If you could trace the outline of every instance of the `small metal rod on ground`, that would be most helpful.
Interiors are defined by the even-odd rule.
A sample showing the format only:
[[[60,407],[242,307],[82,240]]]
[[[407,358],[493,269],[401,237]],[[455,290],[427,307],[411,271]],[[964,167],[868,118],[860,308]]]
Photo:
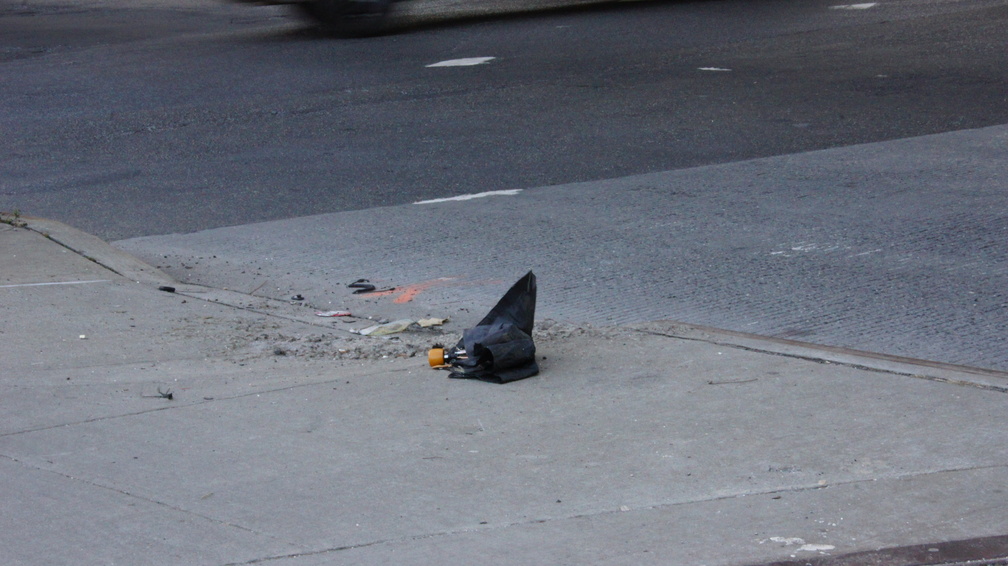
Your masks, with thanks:
[[[750,379],[737,380],[715,381],[711,380],[707,381],[708,386],[709,385],[737,384],[745,383],[754,382],[758,380],[757,378],[752,378]]]

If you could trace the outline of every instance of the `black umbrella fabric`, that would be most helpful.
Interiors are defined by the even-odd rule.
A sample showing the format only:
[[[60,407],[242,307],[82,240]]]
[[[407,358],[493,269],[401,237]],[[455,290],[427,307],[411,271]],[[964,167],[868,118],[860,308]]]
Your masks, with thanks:
[[[477,379],[497,383],[507,383],[536,375],[540,371],[535,359],[535,346],[531,336],[534,323],[536,300],[536,276],[530,271],[507,291],[497,304],[475,327],[465,330],[455,350],[465,350],[466,356],[452,360],[451,378]]]

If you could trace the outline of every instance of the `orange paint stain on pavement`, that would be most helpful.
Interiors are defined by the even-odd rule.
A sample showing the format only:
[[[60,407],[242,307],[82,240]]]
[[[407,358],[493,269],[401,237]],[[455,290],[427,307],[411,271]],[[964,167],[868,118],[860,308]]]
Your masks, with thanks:
[[[444,277],[436,279],[386,290],[370,293],[365,296],[371,297],[382,296],[395,296],[393,302],[397,304],[402,304],[410,302],[421,293],[433,287],[447,285],[483,284],[494,282],[480,281],[476,281],[465,283],[459,282],[457,277]]]
[[[371,297],[382,296],[395,296],[394,303],[399,304],[407,303],[411,301],[422,292],[432,287],[445,284],[457,278],[440,278],[437,279],[400,287],[384,291],[380,291],[367,294]]]

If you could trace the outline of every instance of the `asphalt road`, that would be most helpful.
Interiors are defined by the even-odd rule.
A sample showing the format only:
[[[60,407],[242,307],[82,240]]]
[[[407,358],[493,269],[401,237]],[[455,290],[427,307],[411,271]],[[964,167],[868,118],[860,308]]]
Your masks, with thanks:
[[[843,8],[836,2],[767,1],[648,2],[583,6],[529,13],[509,5],[451,6],[434,2],[409,5],[394,34],[360,41],[321,36],[277,8],[149,1],[137,5],[95,1],[84,4],[0,3],[0,77],[0,209],[59,219],[117,243],[186,280],[277,295],[301,291],[322,306],[340,298],[341,282],[368,276],[399,285],[450,275],[470,282],[515,278],[531,266],[541,275],[543,313],[565,320],[611,324],[663,318],[952,363],[1008,369],[1008,263],[1003,131],[971,129],[1008,124],[1008,55],[1004,34],[1008,3],[985,1],[941,2],[897,1]],[[527,189],[516,200],[423,212],[409,204],[419,200],[506,189]],[[457,289],[423,308],[481,304],[490,297]],[[471,57],[494,57],[476,66],[429,67],[437,62]],[[516,236],[512,242],[485,228],[484,217]]]
[[[316,34],[280,9],[185,1],[41,3],[5,0],[0,6],[0,102],[1,208],[59,219],[108,239],[193,231],[220,226],[401,203],[474,191],[520,188],[598,179],[1007,123],[1008,57],[1004,35],[1008,6],[1003,1],[933,2],[901,0],[859,10],[832,8],[837,2],[719,0],[596,5],[541,13],[515,13],[516,3],[500,5],[498,17],[470,17],[495,5],[447,8],[435,2],[413,5],[394,35],[364,40],[337,40]],[[434,62],[467,57],[496,57],[490,63],[474,67],[428,68]]]

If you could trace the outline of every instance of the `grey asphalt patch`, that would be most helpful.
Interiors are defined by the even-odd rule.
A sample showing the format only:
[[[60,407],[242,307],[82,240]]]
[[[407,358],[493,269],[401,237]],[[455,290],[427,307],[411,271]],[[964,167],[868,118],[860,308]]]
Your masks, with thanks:
[[[988,128],[602,181],[529,189],[519,194],[461,202],[401,206],[315,216],[178,235],[138,238],[114,243],[184,281],[260,292],[277,298],[299,292],[316,308],[346,308],[391,319],[448,315],[465,327],[506,288],[505,282],[532,268],[541,279],[540,316],[577,324],[611,325],[666,319],[763,335],[954,364],[1008,370],[1008,224],[1004,215],[1003,165],[1008,162],[1008,127]],[[345,284],[361,276],[386,286],[428,285],[412,302],[395,304],[393,298],[348,297]]]

